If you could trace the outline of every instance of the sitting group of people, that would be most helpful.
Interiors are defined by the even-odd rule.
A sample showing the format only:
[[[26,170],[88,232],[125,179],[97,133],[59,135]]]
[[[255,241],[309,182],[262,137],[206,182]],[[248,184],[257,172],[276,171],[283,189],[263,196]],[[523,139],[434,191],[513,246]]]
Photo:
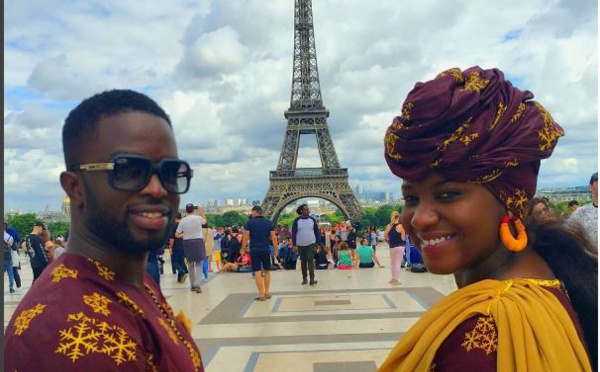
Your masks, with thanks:
[[[369,243],[368,238],[363,238],[360,245],[355,250],[350,248],[346,242],[341,241],[335,244],[333,248],[333,267],[345,270],[359,268],[372,268],[376,264],[381,268],[385,267],[380,262],[373,248]],[[332,267],[332,263],[328,258],[327,252],[324,247],[319,247],[315,255],[315,259],[316,269],[328,269]]]

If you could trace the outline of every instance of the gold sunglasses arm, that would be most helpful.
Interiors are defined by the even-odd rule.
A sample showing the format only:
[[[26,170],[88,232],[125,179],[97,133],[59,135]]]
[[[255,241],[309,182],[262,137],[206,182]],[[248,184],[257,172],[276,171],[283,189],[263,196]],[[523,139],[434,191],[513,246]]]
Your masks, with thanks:
[[[109,170],[113,170],[114,168],[115,163],[92,163],[88,164],[83,164],[78,166],[79,171],[80,170],[87,171],[98,171]]]

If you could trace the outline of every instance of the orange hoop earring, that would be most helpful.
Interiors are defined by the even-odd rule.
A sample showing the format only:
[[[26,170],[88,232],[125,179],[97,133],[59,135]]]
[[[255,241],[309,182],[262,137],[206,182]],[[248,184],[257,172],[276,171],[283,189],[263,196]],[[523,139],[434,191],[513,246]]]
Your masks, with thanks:
[[[519,218],[511,217],[510,220],[513,220],[514,222],[517,233],[517,238],[515,239],[512,235],[509,228],[508,224],[509,222],[509,217],[503,216],[501,220],[500,229],[500,238],[505,247],[510,251],[515,252],[519,252],[525,249],[527,245],[528,241],[526,232],[524,226]]]

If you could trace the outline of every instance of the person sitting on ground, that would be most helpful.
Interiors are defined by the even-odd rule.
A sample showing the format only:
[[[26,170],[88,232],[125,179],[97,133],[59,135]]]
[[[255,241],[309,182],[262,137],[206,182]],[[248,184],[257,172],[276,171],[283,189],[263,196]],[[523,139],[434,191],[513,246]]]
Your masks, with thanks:
[[[352,258],[352,254],[347,243],[342,241],[339,245],[338,257],[339,259],[338,268],[342,270],[348,270],[356,268],[354,262]]]
[[[357,247],[356,252],[358,260],[357,260],[359,268],[373,268],[376,262],[379,268],[383,268],[384,266],[380,264],[379,260],[374,251],[370,243],[368,238],[363,238],[360,245]]]
[[[318,270],[327,270],[329,267],[331,263],[328,259],[327,251],[324,246],[319,246],[315,254],[315,268]]]
[[[531,201],[535,193],[541,160],[549,157],[564,131],[540,104],[532,100],[533,93],[515,88],[498,68],[485,70],[476,66],[463,71],[457,68],[442,72],[434,80],[416,84],[402,106],[401,115],[394,118],[385,135],[385,159],[392,173],[403,180],[401,190],[405,203],[401,216],[402,225],[419,250],[430,273],[444,275],[453,274],[458,288],[432,307],[405,333],[380,367],[378,371],[597,371],[598,350],[598,258],[587,253],[588,242],[565,227],[561,221],[553,219],[540,220],[528,214]]]
[[[222,271],[227,272],[252,272],[250,252],[246,252],[243,254],[239,255],[235,262],[228,262],[223,265]]]

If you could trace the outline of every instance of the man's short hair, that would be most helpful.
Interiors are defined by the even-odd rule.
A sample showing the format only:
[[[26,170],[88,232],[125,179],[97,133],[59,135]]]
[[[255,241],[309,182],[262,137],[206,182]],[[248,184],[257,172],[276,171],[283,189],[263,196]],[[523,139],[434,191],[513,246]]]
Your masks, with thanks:
[[[188,203],[185,207],[186,212],[189,213],[193,212],[196,208],[196,206],[191,203]]]
[[[64,123],[62,134],[63,150],[65,160],[65,164],[68,169],[80,163],[81,152],[95,135],[97,131],[97,125],[102,118],[127,112],[142,112],[157,116],[163,119],[171,126],[171,122],[169,117],[163,109],[153,100],[144,94],[129,90],[122,90],[116,89],[99,93],[84,100],[70,112]]]
[[[568,207],[571,207],[577,205],[578,207],[579,203],[575,200],[573,200],[568,203]]]
[[[43,222],[41,221],[35,221],[33,225],[35,226],[33,227],[40,227],[44,228],[45,227]]]
[[[590,185],[593,184],[593,183],[598,181],[598,172],[593,173],[590,179],[589,185],[590,183]]]
[[[263,210],[261,206],[259,205],[254,205],[251,210],[254,211],[255,211],[262,214],[263,212]]]

